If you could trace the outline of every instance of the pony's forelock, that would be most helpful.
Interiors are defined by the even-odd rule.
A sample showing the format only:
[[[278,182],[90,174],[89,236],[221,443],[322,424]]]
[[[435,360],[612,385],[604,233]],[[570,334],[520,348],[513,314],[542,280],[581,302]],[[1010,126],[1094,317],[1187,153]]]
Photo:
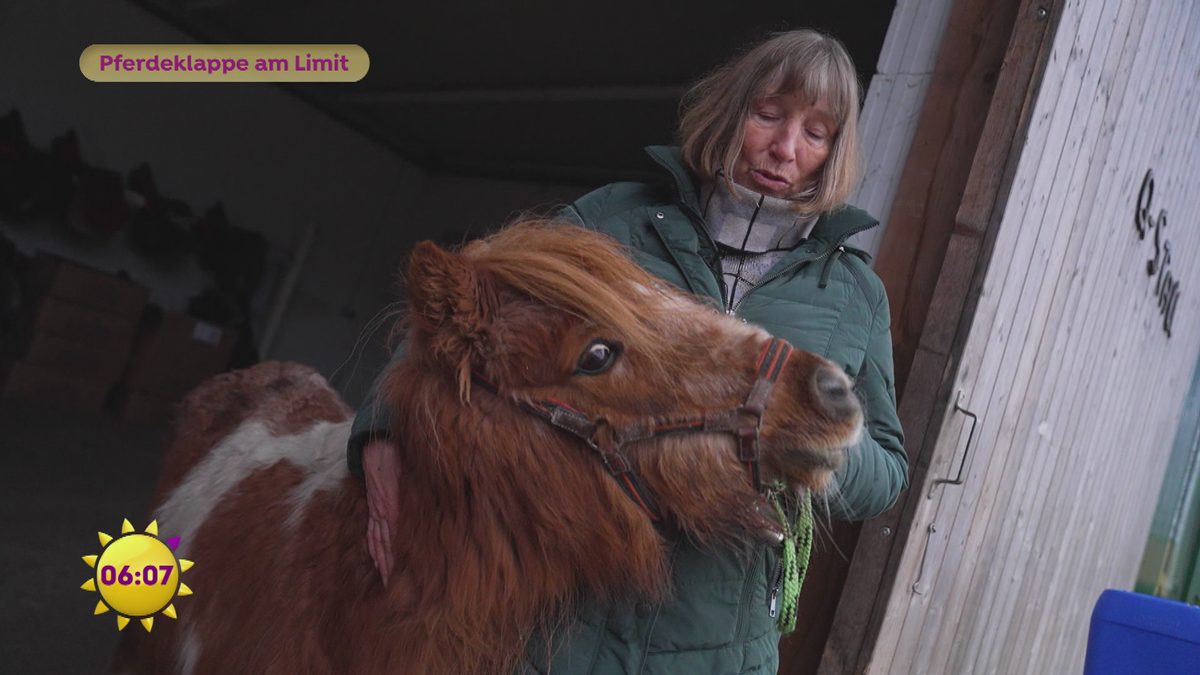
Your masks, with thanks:
[[[481,276],[508,287],[552,308],[562,311],[613,333],[645,354],[652,363],[670,362],[674,354],[664,345],[654,321],[655,310],[670,301],[662,282],[634,263],[627,250],[609,236],[550,220],[524,220],[489,237],[470,244],[461,252],[476,268]]]

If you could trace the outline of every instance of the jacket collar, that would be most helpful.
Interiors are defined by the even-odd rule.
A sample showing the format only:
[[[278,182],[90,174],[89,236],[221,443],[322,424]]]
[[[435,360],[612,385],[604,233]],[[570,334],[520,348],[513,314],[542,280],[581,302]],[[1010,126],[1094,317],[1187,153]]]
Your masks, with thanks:
[[[698,189],[695,179],[686,168],[680,148],[672,146],[650,146],[644,149],[653,159],[671,175],[679,202],[692,218],[694,225],[703,229]],[[831,248],[842,244],[851,235],[877,226],[879,221],[863,210],[848,205],[836,210],[821,215],[809,236],[810,240],[818,241],[825,245],[820,248]]]

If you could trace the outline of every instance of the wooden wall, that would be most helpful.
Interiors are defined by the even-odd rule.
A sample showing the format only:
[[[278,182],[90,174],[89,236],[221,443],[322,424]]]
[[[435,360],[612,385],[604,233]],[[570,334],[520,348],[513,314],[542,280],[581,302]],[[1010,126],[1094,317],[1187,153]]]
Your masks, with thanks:
[[[1024,147],[994,233],[994,246],[954,378],[955,399],[979,418],[961,486],[939,485],[929,499],[931,479],[954,475],[963,459],[971,424],[951,404],[942,420],[930,469],[908,498],[918,501],[867,673],[1081,673],[1090,611],[1103,588],[1132,588],[1200,339],[1200,6],[1190,0],[1070,0],[1066,1],[1023,141]],[[1148,168],[1157,177],[1152,209],[1169,211],[1170,267],[1182,290],[1169,339],[1165,332],[1146,261],[1154,255],[1153,240],[1139,240],[1133,224],[1138,192]]]
[[[898,0],[882,50],[864,100],[859,129],[865,176],[849,202],[882,219],[880,226],[854,237],[851,243],[873,253],[878,249],[900,186],[909,152],[919,134],[924,102],[935,78],[938,55],[954,0]],[[789,635],[781,643],[780,675],[807,675],[818,670],[858,540],[860,523],[835,522],[818,534],[799,606],[804,628]]]
[[[863,181],[848,201],[881,219],[881,225],[857,236],[850,242],[874,255],[878,248],[901,181],[902,172],[916,133],[924,101],[931,84],[942,39],[954,0],[898,0],[876,67],[877,71],[866,90],[859,128],[863,166]]]
[[[902,399],[956,221],[957,212],[983,132],[1021,3],[1015,0],[959,0],[953,7],[911,148],[899,174],[899,182],[873,266],[887,290],[891,311],[891,333],[894,349],[895,383],[898,396]]]

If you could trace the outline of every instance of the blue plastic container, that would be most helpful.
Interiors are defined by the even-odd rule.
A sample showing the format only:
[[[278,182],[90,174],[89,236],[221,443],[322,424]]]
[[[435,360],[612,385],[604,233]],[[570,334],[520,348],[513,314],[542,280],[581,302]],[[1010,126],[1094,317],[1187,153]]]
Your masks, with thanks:
[[[1102,593],[1093,611],[1087,648],[1084,675],[1200,675],[1200,607],[1147,595],[1110,589]]]

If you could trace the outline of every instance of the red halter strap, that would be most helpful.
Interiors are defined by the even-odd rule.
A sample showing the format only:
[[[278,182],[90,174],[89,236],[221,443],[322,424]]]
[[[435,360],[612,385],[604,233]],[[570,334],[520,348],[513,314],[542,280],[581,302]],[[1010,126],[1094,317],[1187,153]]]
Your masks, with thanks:
[[[603,418],[594,419],[579,411],[554,400],[521,401],[520,407],[553,425],[583,440],[593,451],[606,469],[636,504],[648,513],[651,519],[657,521],[662,518],[656,501],[621,449],[629,443],[677,433],[706,433],[723,432],[733,434],[738,442],[738,461],[745,465],[756,491],[761,489],[759,435],[767,401],[774,386],[794,348],[782,338],[771,338],[759,358],[758,375],[744,403],[737,408],[675,419],[663,424],[655,424],[646,417],[616,428]],[[496,395],[500,388],[477,372],[472,372],[472,382]]]

